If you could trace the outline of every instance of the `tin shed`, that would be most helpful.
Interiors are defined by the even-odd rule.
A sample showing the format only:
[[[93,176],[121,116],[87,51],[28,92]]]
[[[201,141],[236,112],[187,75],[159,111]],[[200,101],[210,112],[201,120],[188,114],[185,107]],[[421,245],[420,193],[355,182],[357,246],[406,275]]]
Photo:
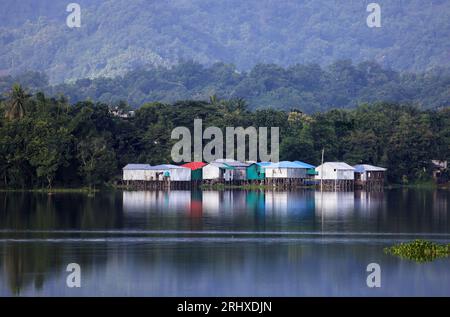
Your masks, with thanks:
[[[257,163],[252,163],[254,164],[250,164],[246,169],[246,172],[247,180],[264,180],[265,178],[265,172],[264,167]]]
[[[302,179],[306,178],[307,169],[302,167],[297,164],[293,162],[285,161],[281,161],[283,162],[273,163],[265,167],[265,174],[266,178],[283,178],[288,179],[295,178]]]
[[[153,176],[155,180],[161,181],[167,178],[171,181],[191,181],[191,169],[183,167],[169,164],[161,164],[163,165],[152,166],[151,169],[153,172]]]
[[[194,181],[199,181],[203,179],[203,173],[202,171],[203,167],[207,165],[206,163],[200,162],[191,162],[183,165],[181,165],[181,167],[188,168],[191,170],[191,180]]]
[[[213,162],[203,167],[202,173],[203,175],[203,180],[222,180],[229,181],[233,180],[233,173],[234,167],[228,165],[224,163]]]
[[[242,181],[247,179],[247,167],[251,165],[250,164],[244,163],[231,159],[219,159],[214,161],[214,163],[221,163],[233,167],[232,174],[232,180],[238,181]]]
[[[319,179],[328,180],[354,180],[354,173],[355,169],[347,163],[341,162],[326,162],[315,169],[317,173],[315,178],[321,180]]]
[[[123,180],[126,181],[143,181],[148,180],[149,175],[148,174],[151,167],[149,164],[127,164],[123,169]]]

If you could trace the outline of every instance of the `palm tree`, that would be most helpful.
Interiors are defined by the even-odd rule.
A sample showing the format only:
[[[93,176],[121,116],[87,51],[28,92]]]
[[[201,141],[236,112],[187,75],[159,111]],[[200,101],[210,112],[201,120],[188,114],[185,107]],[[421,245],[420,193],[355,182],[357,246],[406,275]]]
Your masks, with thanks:
[[[19,119],[23,118],[25,114],[25,106],[27,101],[30,96],[21,86],[20,84],[14,84],[10,93],[9,94],[9,100],[6,101],[6,106],[5,117],[10,120]]]
[[[210,101],[210,104],[213,105],[217,105],[219,102],[219,100],[216,94],[214,94],[209,97]]]

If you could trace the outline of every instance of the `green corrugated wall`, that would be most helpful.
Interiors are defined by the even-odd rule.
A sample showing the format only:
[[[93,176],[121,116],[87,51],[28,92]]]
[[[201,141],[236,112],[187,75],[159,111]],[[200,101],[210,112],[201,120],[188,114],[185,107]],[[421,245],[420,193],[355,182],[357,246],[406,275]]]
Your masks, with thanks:
[[[256,164],[253,164],[248,167],[247,168],[247,180],[264,180],[265,176],[265,172],[263,168],[260,166]]]

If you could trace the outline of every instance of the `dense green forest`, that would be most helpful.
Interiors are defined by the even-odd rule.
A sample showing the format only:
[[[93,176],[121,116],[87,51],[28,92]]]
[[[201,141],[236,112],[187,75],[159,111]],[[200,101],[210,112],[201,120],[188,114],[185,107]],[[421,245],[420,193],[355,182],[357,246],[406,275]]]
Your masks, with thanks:
[[[137,68],[151,66],[170,66],[191,59],[208,66],[218,62],[233,64],[241,71],[245,71],[260,63],[288,66],[297,64],[316,63],[322,66],[327,65],[338,59],[350,59],[356,62],[373,60],[388,68],[405,71],[425,71],[438,66],[449,66],[450,2],[446,0],[377,0],[381,7],[381,28],[370,28],[366,26],[368,0],[350,0],[346,1],[326,0],[228,0],[224,1],[206,0],[182,0],[160,1],[136,0],[76,0],[81,6],[81,29],[69,29],[66,25],[66,7],[70,0],[2,0],[0,14],[0,74],[17,74],[29,70],[46,71],[52,84],[72,79],[119,76]]]
[[[209,67],[190,61],[183,62],[170,68],[151,68],[136,70],[115,78],[80,79],[73,83],[49,86],[47,75],[37,72],[27,72],[16,77],[8,76],[0,78],[0,92],[7,92],[16,81],[36,91],[42,91],[51,96],[64,95],[73,103],[89,99],[113,105],[123,100],[136,107],[148,102],[158,102],[172,103],[178,100],[208,100],[210,96],[215,95],[221,99],[231,99],[242,98],[247,101],[250,109],[276,108],[286,110],[296,109],[309,113],[337,108],[350,108],[362,103],[384,102],[395,103],[410,103],[425,109],[450,106],[450,68],[438,68],[422,73],[402,73],[382,68],[379,64],[372,62],[364,62],[354,65],[350,61],[342,60],[333,63],[326,67],[321,67],[316,64],[296,65],[285,68],[271,64],[259,64],[247,72],[238,72],[234,66],[221,63],[217,63]]]
[[[430,159],[448,159],[450,155],[450,108],[435,110],[422,110],[415,107],[384,103],[365,105],[349,110],[334,110],[310,115],[297,111],[287,111],[268,109],[249,111],[243,99],[221,100],[213,96],[210,101],[181,101],[174,103],[150,103],[142,105],[136,112],[134,117],[126,119],[113,115],[112,109],[127,110],[128,106],[123,103],[114,106],[90,101],[82,101],[72,105],[62,96],[55,98],[46,97],[43,93],[30,94],[19,85],[15,85],[1,105],[0,134],[0,184],[4,187],[30,187],[100,185],[112,182],[120,177],[121,168],[129,162],[144,162],[155,164],[170,162],[170,153],[174,140],[170,139],[172,128],[179,126],[192,127],[194,118],[203,118],[204,127],[212,125],[223,128],[227,126],[280,127],[280,160],[301,160],[315,164],[319,164],[321,150],[325,148],[325,161],[343,160],[351,164],[363,162],[387,167],[389,180],[395,183],[407,183],[430,178]]]

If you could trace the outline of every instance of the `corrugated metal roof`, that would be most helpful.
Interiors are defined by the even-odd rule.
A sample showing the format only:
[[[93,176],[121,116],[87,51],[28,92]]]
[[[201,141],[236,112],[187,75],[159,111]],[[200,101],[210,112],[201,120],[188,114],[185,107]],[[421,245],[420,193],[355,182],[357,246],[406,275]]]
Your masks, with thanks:
[[[277,163],[272,163],[269,165],[263,167],[268,168],[292,168],[302,169],[306,168],[300,165],[294,162],[286,161],[282,161]]]
[[[232,166],[231,166],[226,163],[214,162],[212,162],[208,165],[212,165],[223,169],[230,169],[232,170],[236,168]]]
[[[151,169],[151,165],[147,164],[128,164],[122,169],[125,170],[149,170]]]
[[[295,163],[299,165],[303,168],[308,169],[312,169],[310,168],[314,169],[316,167],[312,165],[301,161],[295,161],[292,163]]]
[[[257,162],[259,163],[255,163],[258,165],[264,167],[271,165],[273,162]]]
[[[206,165],[207,165],[206,163],[202,162],[189,162],[191,163],[187,163],[183,165],[180,166],[183,167],[188,168],[192,170],[196,170],[201,168],[205,166]]]
[[[182,167],[170,164],[163,164],[159,165],[153,166],[149,169],[154,170],[161,170],[176,169],[185,168],[183,167]]]
[[[250,166],[250,164],[244,163],[231,159],[218,159],[213,162],[215,163],[223,163],[236,168],[237,167],[246,167]]]
[[[329,167],[338,170],[354,170],[354,168],[348,164],[344,162],[326,162],[324,164],[323,163],[324,167]],[[322,165],[320,165],[316,167],[316,170],[320,168]]]
[[[355,172],[362,173],[366,172],[367,171],[385,171],[388,169],[381,167],[379,167],[367,164],[359,164],[354,166],[355,170]]]

